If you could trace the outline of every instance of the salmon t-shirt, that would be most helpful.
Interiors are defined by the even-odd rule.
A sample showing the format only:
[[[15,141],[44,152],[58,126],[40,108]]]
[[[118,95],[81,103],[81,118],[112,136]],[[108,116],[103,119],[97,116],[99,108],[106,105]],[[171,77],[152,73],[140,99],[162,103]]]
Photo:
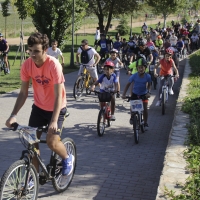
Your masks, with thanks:
[[[164,76],[168,75],[172,75],[172,71],[173,61],[171,58],[169,61],[167,61],[163,58],[164,59],[160,60],[161,69],[160,70],[160,75]]]
[[[55,96],[54,93],[54,85],[57,84],[62,84],[62,108],[66,107],[66,94],[64,84],[65,80],[62,71],[62,67],[58,60],[55,58],[47,55],[47,58],[43,65],[39,68],[34,63],[31,58],[28,58],[23,64],[21,70],[21,80],[24,81],[29,81],[31,78],[34,92],[34,104],[38,107],[44,110],[49,111],[53,111],[54,107]]]

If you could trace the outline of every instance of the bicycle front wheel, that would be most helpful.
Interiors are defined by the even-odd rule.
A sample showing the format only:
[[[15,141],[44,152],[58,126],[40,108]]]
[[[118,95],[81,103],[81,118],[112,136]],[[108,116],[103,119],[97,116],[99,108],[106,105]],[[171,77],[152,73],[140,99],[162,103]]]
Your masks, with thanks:
[[[166,107],[165,109],[166,105],[166,88],[164,88],[162,94],[162,115],[166,114],[165,113],[165,111]]]
[[[84,79],[81,75],[80,77],[78,77],[74,85],[73,91],[73,95],[75,99],[77,99],[81,97],[83,93],[84,85]]]
[[[61,192],[65,191],[69,186],[70,185],[74,175],[75,171],[77,158],[76,151],[76,146],[73,140],[69,138],[64,138],[63,140],[62,138],[62,143],[63,143],[67,151],[68,155],[72,154],[74,156],[73,169],[72,173],[68,176],[62,176],[62,158],[56,154],[55,155],[56,163],[55,176],[53,180],[52,178],[52,183],[55,190],[60,193]]]
[[[105,113],[103,109],[102,108],[99,112],[98,118],[97,121],[97,130],[98,136],[101,136],[99,137],[103,136],[105,129],[106,124]]]
[[[133,119],[133,123],[134,137],[135,143],[138,144],[139,142],[139,138],[140,126],[139,119],[140,121],[139,116],[138,114],[134,114]]]
[[[29,175],[27,169],[28,169],[27,164],[24,160],[19,160],[12,164],[9,168],[4,174],[1,180],[0,187],[0,199],[2,200],[6,200],[10,199],[14,200],[25,199],[36,200],[38,195],[38,186],[39,184],[38,179],[37,172],[35,168],[32,164],[30,164],[30,168]],[[23,188],[25,187],[25,182],[28,175],[27,188],[28,189]]]

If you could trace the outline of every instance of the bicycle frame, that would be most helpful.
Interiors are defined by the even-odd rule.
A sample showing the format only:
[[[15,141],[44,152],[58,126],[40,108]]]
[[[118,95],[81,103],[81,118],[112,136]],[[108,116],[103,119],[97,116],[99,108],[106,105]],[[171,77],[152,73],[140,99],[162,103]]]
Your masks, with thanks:
[[[91,77],[89,72],[88,71],[85,64],[84,66],[83,64],[84,69],[82,75],[82,77],[83,75],[85,79],[84,80],[84,87],[87,88],[89,84],[89,81]]]
[[[168,101],[168,94],[169,88],[168,83],[169,85],[168,81],[168,78],[172,78],[170,77],[164,77],[165,80],[163,86],[162,87],[162,91],[160,95],[160,99],[162,99],[162,95],[165,90],[166,93],[166,101]]]

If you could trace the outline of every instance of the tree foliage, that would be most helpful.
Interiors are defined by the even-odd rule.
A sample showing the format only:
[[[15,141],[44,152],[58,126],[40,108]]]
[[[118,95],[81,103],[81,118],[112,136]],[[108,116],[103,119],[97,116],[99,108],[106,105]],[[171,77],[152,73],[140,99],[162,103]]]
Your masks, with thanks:
[[[27,18],[27,16],[29,16],[35,12],[33,5],[33,3],[36,1],[34,0],[12,0],[12,3],[17,7],[18,15],[19,13],[19,18],[23,20]]]
[[[124,15],[120,20],[119,24],[116,28],[116,29],[119,33],[122,37],[123,36],[129,33],[130,28],[129,28],[127,19]]]
[[[100,28],[100,32],[104,32],[104,22],[105,18],[107,20],[105,28],[105,30],[106,34],[110,26],[111,22],[113,16],[118,17],[122,14],[127,13],[125,14],[129,14],[131,13],[135,10],[138,10],[139,8],[140,3],[137,2],[140,2],[136,0],[132,0],[127,2],[127,0],[86,0],[86,1],[89,5],[87,11],[87,13],[91,13],[95,14],[98,18],[98,24]]]
[[[9,0],[5,0],[5,1],[1,3],[2,11],[2,16],[5,17],[9,16],[10,15],[9,11],[9,7],[10,1]]]
[[[160,1],[156,0],[146,0],[147,4],[152,7],[153,11],[156,15],[163,15],[164,21],[164,26],[166,26],[166,21],[167,17],[171,14],[175,14],[176,12],[185,8],[187,4],[187,0],[164,0]]]
[[[66,41],[71,33],[72,19],[72,15],[73,1],[71,0],[37,0],[34,4],[35,13],[31,15],[33,20],[33,23],[39,32],[47,34],[50,40],[55,39],[57,40],[59,45],[61,46],[66,43]],[[76,0],[75,11],[75,20],[74,18],[75,31],[79,27],[84,16],[87,5],[84,1],[80,0]]]

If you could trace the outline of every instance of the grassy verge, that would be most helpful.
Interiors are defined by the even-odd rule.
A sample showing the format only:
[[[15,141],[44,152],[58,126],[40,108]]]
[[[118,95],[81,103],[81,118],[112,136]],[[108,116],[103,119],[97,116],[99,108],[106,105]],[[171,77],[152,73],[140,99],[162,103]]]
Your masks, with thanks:
[[[176,200],[182,200],[180,199],[189,200],[199,200],[200,198],[200,69],[199,65],[200,61],[200,51],[197,51],[196,53],[190,56],[190,64],[192,71],[189,78],[190,82],[188,90],[188,96],[185,98],[184,103],[182,110],[190,115],[190,124],[188,124],[188,128],[189,134],[187,142],[188,148],[188,149],[185,153],[185,157],[188,165],[188,169],[192,175],[186,180],[186,184],[183,186],[182,190],[182,194],[178,195],[177,195],[172,191],[166,191],[166,195],[171,199]]]

